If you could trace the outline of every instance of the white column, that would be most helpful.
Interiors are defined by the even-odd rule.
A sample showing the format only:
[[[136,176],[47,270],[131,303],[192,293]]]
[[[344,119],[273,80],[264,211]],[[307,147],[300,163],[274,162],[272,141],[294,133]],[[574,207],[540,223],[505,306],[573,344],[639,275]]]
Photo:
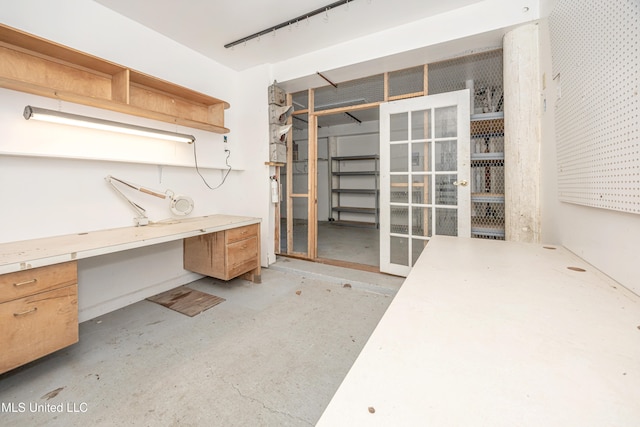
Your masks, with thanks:
[[[541,233],[540,206],[540,162],[541,128],[539,60],[538,26],[534,24],[527,24],[511,31],[504,36],[503,45],[503,58],[505,138],[505,224],[506,240],[529,242],[539,242]]]

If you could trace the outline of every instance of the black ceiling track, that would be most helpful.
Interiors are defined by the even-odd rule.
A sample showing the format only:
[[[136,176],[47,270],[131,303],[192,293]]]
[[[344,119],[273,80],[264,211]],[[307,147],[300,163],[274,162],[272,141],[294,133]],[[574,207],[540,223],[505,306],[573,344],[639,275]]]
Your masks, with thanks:
[[[230,48],[248,41],[271,33],[274,31],[281,29],[317,15],[323,13],[327,12],[331,9],[344,5],[355,0],[340,0],[342,1],[337,1],[330,4],[306,13],[297,17],[286,21],[253,34],[245,37],[224,45],[225,48]]]

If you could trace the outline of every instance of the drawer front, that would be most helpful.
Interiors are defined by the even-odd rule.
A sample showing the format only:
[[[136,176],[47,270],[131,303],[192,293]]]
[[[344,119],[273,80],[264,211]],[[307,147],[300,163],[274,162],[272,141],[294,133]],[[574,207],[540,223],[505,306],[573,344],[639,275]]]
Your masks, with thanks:
[[[78,321],[77,284],[64,287],[0,304],[0,353],[0,374],[72,344],[78,341]]]
[[[259,224],[254,224],[252,225],[226,230],[226,242],[227,244],[235,242],[255,236],[258,236]]]
[[[73,261],[65,263],[36,268],[0,275],[0,303],[13,300],[37,293],[70,285],[77,284],[77,262]]]
[[[259,262],[258,255],[258,239],[256,236],[227,245],[227,277],[232,278],[247,272],[257,267]]]

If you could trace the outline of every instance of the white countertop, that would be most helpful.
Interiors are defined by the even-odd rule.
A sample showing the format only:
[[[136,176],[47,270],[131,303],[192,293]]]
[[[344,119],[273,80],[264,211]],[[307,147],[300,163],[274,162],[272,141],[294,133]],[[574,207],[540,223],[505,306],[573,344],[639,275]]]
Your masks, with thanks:
[[[322,416],[316,426],[563,426],[640,426],[640,298],[563,248],[548,249],[541,245],[436,236],[429,243]],[[567,267],[576,267],[587,271],[576,271]]]
[[[38,267],[110,253],[166,242],[252,224],[259,223],[260,218],[226,215],[212,215],[206,216],[154,223],[139,227],[126,227],[21,241],[0,244],[0,274]]]

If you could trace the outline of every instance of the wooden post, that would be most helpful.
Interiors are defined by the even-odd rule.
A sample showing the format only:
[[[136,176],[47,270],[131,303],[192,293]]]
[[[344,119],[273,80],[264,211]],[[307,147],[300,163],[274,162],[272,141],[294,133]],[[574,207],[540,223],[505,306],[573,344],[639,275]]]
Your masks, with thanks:
[[[287,231],[287,254],[293,253],[293,200],[292,196],[293,190],[293,129],[287,137],[287,158],[286,181],[287,219],[287,223],[286,227]],[[291,106],[292,98],[292,94],[287,94],[287,104]]]
[[[314,89],[309,89],[309,101],[308,146],[308,231],[308,257],[312,259],[317,259],[317,117],[314,113]]]

